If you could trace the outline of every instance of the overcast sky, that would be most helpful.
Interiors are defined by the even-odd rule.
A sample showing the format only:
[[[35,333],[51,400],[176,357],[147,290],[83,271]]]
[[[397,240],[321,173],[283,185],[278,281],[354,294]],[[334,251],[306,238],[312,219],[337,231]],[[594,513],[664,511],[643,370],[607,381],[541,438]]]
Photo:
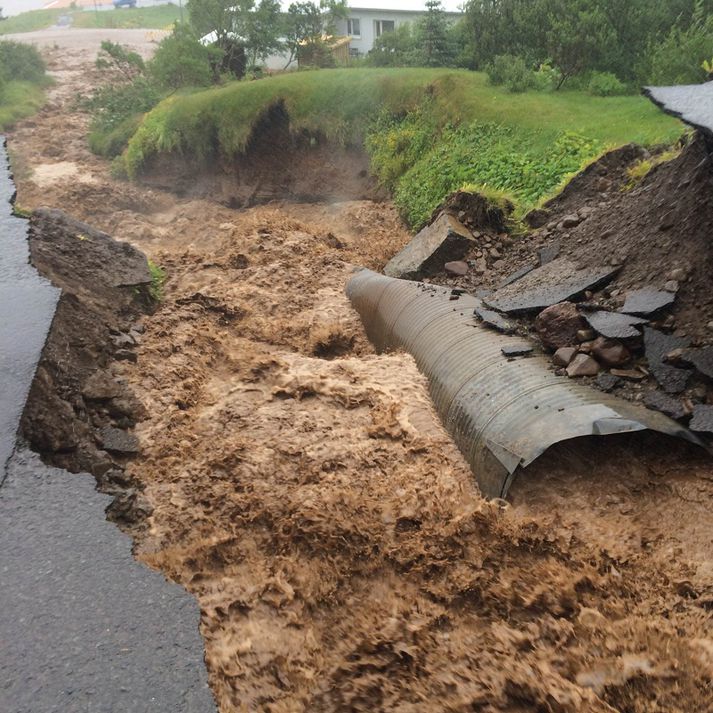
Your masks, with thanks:
[[[379,8],[421,10],[424,6],[423,0],[351,0],[350,4],[355,7],[375,7]],[[3,14],[7,16],[30,10],[43,8],[50,0],[0,0],[0,5],[3,9]],[[464,0],[444,0],[443,5],[446,10],[457,11]],[[139,0],[139,5],[152,5],[159,3],[149,0]],[[283,6],[287,7],[292,0],[281,0]],[[102,0],[96,0],[101,4]]]

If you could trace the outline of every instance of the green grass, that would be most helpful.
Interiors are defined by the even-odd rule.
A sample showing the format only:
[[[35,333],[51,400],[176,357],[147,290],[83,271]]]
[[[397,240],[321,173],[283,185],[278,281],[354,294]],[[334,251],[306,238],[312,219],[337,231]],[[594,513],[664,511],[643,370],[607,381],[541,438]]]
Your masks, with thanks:
[[[173,152],[196,161],[212,161],[218,153],[230,158],[244,149],[256,122],[270,106],[283,101],[290,117],[292,130],[320,134],[343,145],[365,142],[376,174],[393,192],[397,203],[412,227],[418,227],[447,193],[469,183],[512,195],[523,210],[555,190],[567,177],[607,149],[633,142],[648,146],[670,144],[682,134],[682,124],[664,114],[643,97],[596,97],[577,91],[513,94],[489,85],[483,73],[437,69],[338,69],[287,74],[169,97],[147,115],[123,155],[128,176],[137,176],[154,155]]]
[[[43,105],[45,98],[44,90],[42,86],[28,82],[11,81],[5,85],[0,93],[0,130],[4,130],[10,127],[18,120],[33,114]]]
[[[167,29],[180,18],[180,9],[176,4],[168,4],[142,8],[123,8],[95,12],[90,9],[79,10],[61,9],[39,10],[31,11],[10,17],[0,23],[0,35],[36,31],[54,26],[61,15],[72,15],[72,26],[80,28],[105,28],[128,29],[134,28],[157,29]]]

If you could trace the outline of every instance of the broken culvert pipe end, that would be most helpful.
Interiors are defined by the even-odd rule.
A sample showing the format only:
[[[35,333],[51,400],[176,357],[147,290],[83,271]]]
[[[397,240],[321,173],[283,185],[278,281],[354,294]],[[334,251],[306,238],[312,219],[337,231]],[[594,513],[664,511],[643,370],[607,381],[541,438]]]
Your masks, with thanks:
[[[705,447],[702,441],[686,428],[662,414],[607,394],[601,393],[553,373],[546,358],[540,355],[514,360],[504,357],[502,350],[521,340],[495,332],[479,324],[472,313],[483,304],[478,298],[464,294],[456,295],[448,288],[391,278],[365,269],[354,273],[346,287],[347,295],[360,315],[368,335],[378,351],[401,350],[409,352],[428,379],[431,396],[442,421],[470,465],[482,492],[488,497],[504,497],[518,471],[525,468],[555,443],[582,436],[604,436],[648,429],[687,440]]]

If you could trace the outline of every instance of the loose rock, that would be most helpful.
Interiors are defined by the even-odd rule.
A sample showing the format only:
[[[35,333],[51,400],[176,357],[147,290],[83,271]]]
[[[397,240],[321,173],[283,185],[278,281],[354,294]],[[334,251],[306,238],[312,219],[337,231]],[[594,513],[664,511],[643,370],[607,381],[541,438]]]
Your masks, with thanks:
[[[625,364],[630,360],[631,356],[629,351],[624,345],[619,342],[600,337],[592,344],[592,354],[602,365],[618,367]]]
[[[558,349],[562,347],[575,345],[577,341],[577,333],[584,327],[585,323],[574,304],[570,302],[561,302],[544,309],[537,317],[535,321],[535,328],[544,346],[551,349]]]
[[[615,375],[608,373],[600,373],[596,381],[598,387],[605,392],[611,392],[615,388],[621,384],[621,379]]]
[[[569,377],[592,376],[596,376],[599,371],[599,365],[597,361],[590,356],[583,354],[577,354],[567,368],[566,371]]]
[[[101,429],[99,436],[100,444],[105,451],[121,455],[135,455],[140,451],[139,440],[135,435],[114,427],[107,426]]]
[[[448,273],[453,275],[462,276],[467,275],[469,268],[467,263],[459,260],[460,261],[455,261],[447,262],[444,266],[444,270]]]
[[[476,307],[474,313],[483,323],[501,332],[508,334],[513,332],[516,326],[497,312],[480,307]]]
[[[568,366],[574,358],[577,353],[577,347],[562,347],[557,349],[552,358],[553,363],[557,366],[564,367]]]

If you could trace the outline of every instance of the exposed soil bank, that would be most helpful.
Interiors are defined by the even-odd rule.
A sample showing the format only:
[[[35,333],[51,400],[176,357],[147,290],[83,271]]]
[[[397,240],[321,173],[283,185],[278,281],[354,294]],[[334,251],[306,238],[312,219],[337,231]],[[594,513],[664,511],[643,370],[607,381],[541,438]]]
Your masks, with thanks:
[[[66,97],[13,136],[10,143],[28,168],[18,187],[22,206],[61,205],[121,239],[130,240],[168,270],[164,303],[146,322],[136,365],[121,364],[127,380],[148,411],[138,429],[143,455],[128,468],[154,509],[135,539],[137,555],[187,587],[199,600],[211,683],[222,711],[422,711],[667,713],[710,710],[713,703],[713,605],[712,478],[709,464],[647,440],[626,440],[603,449],[563,443],[514,486],[511,506],[483,501],[464,462],[435,417],[423,379],[407,354],[375,355],[342,291],[353,264],[379,269],[408,239],[391,206],[367,201],[315,204],[278,203],[237,211],[207,200],[183,198],[114,181],[83,144],[86,120],[68,100],[91,76],[77,71],[56,90]],[[76,163],[79,180],[35,184],[31,168],[51,161]],[[56,55],[56,62],[85,61],[70,54]]]
[[[152,160],[142,171],[141,182],[151,187],[173,192],[183,197],[209,198],[234,208],[243,208],[276,200],[289,200],[301,202],[336,201],[385,198],[385,194],[369,173],[369,160],[364,149],[338,146],[321,137],[305,134],[295,135],[291,132],[288,113],[282,103],[270,109],[256,125],[245,152],[231,161],[191,158],[174,155],[163,155]]]

